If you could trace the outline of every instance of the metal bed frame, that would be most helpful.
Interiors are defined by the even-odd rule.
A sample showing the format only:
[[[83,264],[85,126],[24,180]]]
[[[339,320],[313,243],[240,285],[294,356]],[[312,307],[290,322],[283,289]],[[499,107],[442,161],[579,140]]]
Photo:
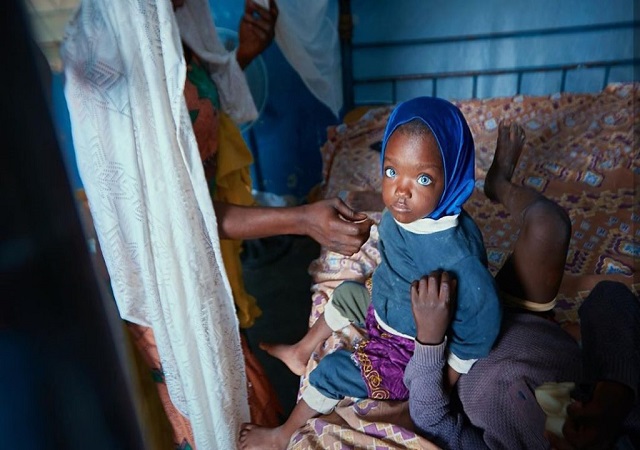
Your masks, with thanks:
[[[454,37],[388,41],[382,42],[353,43],[351,38],[353,25],[349,0],[340,0],[340,14],[339,27],[341,40],[344,111],[348,111],[356,106],[354,90],[357,85],[389,84],[391,88],[391,103],[397,103],[397,87],[399,83],[409,81],[432,80],[431,96],[438,96],[438,81],[453,78],[472,78],[472,98],[477,98],[478,90],[478,81],[480,77],[503,75],[516,75],[517,79],[515,96],[522,93],[522,79],[525,74],[551,72],[561,72],[560,92],[564,92],[568,73],[585,69],[604,68],[602,89],[609,83],[611,69],[615,67],[632,67],[634,71],[634,80],[638,79],[635,72],[640,66],[640,58],[636,57],[626,59],[591,61],[576,63],[542,65],[522,67],[423,73],[388,76],[365,77],[357,78],[353,76],[353,55],[356,51],[377,48],[398,48],[410,46],[419,46],[517,38],[575,34],[599,31],[626,30],[637,30],[640,26],[640,21],[630,21],[606,24],[560,27],[551,29],[540,29],[521,31],[463,35]]]

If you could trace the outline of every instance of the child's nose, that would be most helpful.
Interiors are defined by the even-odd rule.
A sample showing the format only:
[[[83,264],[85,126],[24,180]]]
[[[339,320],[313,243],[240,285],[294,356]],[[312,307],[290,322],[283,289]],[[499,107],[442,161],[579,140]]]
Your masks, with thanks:
[[[396,197],[403,198],[410,198],[411,196],[411,191],[407,183],[405,183],[399,182],[396,188]]]

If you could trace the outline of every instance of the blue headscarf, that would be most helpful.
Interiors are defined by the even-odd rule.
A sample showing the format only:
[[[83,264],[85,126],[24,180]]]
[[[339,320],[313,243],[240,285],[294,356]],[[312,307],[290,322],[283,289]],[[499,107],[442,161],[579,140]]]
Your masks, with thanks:
[[[474,189],[475,175],[474,167],[475,161],[475,152],[473,138],[467,123],[461,111],[453,104],[443,99],[432,97],[418,97],[399,104],[391,114],[388,120],[382,144],[381,163],[383,162],[387,143],[389,138],[398,127],[409,122],[414,119],[419,119],[430,128],[436,140],[442,156],[445,178],[445,184],[443,193],[437,206],[427,217],[436,220],[444,216],[459,214],[462,206],[470,196]]]

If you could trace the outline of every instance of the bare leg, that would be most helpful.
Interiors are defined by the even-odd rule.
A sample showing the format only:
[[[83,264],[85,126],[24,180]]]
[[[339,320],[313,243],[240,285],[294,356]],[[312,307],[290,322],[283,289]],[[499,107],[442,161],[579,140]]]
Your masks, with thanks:
[[[315,348],[322,342],[331,336],[333,332],[326,322],[323,314],[313,325],[302,339],[298,342],[292,345],[282,344],[272,344],[260,343],[258,346],[272,356],[282,361],[295,374],[300,376],[305,372],[307,364]]]
[[[547,303],[556,297],[562,279],[571,233],[571,224],[567,213],[558,205],[532,189],[512,183],[511,178],[525,142],[524,130],[516,123],[500,122],[495,155],[485,181],[485,194],[491,199],[501,202],[521,229],[512,254],[496,276],[496,280],[501,290],[513,295],[537,303]]]
[[[243,450],[249,450],[253,449],[258,450],[285,450],[291,437],[297,429],[304,425],[306,421],[320,414],[308,406],[304,400],[300,400],[296,405],[286,422],[281,426],[274,428],[267,428],[248,423],[242,424],[238,442],[238,447]]]

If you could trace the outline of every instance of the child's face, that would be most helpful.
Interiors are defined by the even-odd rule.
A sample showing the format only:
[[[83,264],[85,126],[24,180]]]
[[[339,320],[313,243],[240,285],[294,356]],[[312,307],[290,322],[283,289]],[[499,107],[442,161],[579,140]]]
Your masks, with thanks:
[[[403,133],[401,129],[397,129],[388,140],[383,163],[382,194],[384,204],[397,221],[403,223],[409,223],[427,216],[436,208],[443,193],[445,184],[443,163],[439,148],[435,139],[431,134],[416,135]]]

